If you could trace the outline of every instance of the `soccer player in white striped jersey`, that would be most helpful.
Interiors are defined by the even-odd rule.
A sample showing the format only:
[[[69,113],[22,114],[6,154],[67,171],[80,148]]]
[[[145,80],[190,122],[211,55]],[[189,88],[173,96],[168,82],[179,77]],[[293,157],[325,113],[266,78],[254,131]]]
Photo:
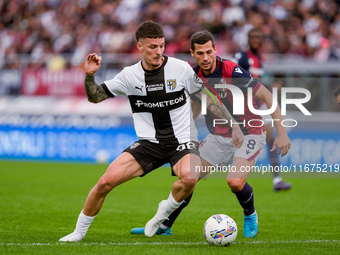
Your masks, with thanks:
[[[94,53],[88,56],[85,65],[85,88],[89,102],[98,103],[111,97],[122,95],[128,97],[132,109],[135,128],[139,140],[124,150],[122,154],[111,163],[104,174],[90,192],[86,200],[85,205],[78,218],[75,230],[70,234],[60,239],[61,242],[76,242],[82,240],[95,217],[99,212],[108,193],[116,187],[136,177],[143,176],[166,163],[170,163],[173,172],[179,179],[174,183],[168,199],[161,201],[156,214],[145,226],[145,235],[149,237],[154,235],[163,221],[193,192],[198,178],[190,168],[201,164],[198,149],[197,131],[193,124],[193,118],[190,106],[190,94],[200,93],[200,88],[193,85],[194,72],[189,64],[183,61],[163,55],[165,43],[163,29],[156,23],[149,20],[139,25],[136,31],[137,47],[142,55],[142,60],[134,65],[127,67],[114,78],[101,85],[95,84],[94,75],[100,67],[101,57]],[[232,137],[236,146],[241,146],[243,139],[243,134],[237,126]],[[224,111],[219,117],[229,119]]]

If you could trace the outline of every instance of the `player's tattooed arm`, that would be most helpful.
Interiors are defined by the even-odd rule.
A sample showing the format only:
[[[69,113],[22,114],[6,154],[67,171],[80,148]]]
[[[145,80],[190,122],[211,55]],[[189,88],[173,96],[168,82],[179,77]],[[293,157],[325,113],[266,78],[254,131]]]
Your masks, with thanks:
[[[236,123],[236,122],[226,107],[218,101],[216,101],[217,103],[215,104],[215,101],[209,96],[206,97],[207,103],[207,110],[208,110],[215,115],[221,119],[224,119],[228,121],[228,125],[230,126],[230,123]],[[202,95],[206,93],[203,91],[194,95],[201,100],[202,100]]]
[[[85,81],[85,89],[88,99],[91,103],[98,103],[108,98],[110,98],[109,97],[105,91],[102,86],[100,86],[95,82],[94,77],[94,76],[86,74]]]
[[[201,108],[199,102],[192,100],[191,101],[191,106],[193,114],[193,119],[195,120],[199,115]]]
[[[93,103],[98,103],[108,98],[109,98],[109,96],[104,90],[102,86],[98,86],[94,79],[94,76],[100,67],[100,62],[101,64],[102,57],[97,55],[96,53],[93,53],[88,55],[86,59],[84,68],[86,76],[85,79],[85,90],[89,101]]]
[[[214,104],[216,103],[210,103],[207,108],[212,113],[222,119],[224,119],[228,120],[228,121],[229,126],[231,122],[236,123],[236,122],[230,113],[224,105]]]
[[[244,140],[244,136],[242,131],[240,127],[228,110],[225,106],[218,101],[215,105],[215,103],[211,97],[210,96],[206,98],[207,100],[207,105],[208,105],[207,109],[216,116],[221,119],[223,119],[227,120],[227,124],[232,128],[232,142],[236,148],[240,148]],[[201,99],[202,95],[204,92],[203,91],[194,95],[198,98]]]
[[[226,119],[228,121],[228,125],[232,128],[232,142],[235,148],[240,148],[244,140],[244,136],[243,133],[238,124],[232,116],[226,107],[222,104],[222,105],[211,103],[208,106],[208,110],[212,112],[212,113],[220,118]]]

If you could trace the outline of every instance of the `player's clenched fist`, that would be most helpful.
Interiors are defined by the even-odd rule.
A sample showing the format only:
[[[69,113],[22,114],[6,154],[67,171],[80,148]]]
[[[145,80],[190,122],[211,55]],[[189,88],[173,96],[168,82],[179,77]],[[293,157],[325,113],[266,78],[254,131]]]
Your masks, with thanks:
[[[97,55],[96,53],[91,53],[93,54],[89,54],[87,57],[84,68],[85,70],[86,75],[94,76],[94,75],[98,70],[100,68],[100,64],[102,59],[102,57]]]

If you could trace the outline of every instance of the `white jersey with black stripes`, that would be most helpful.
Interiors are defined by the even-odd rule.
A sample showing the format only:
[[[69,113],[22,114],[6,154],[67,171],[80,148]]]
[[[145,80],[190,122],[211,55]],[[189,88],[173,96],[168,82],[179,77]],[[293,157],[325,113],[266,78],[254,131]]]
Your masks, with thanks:
[[[186,62],[175,58],[164,56],[164,62],[160,67],[154,70],[150,71],[144,69],[141,61],[131,66],[125,68],[116,76],[112,79],[104,82],[103,86],[106,92],[112,97],[119,95],[124,95],[129,99],[133,115],[134,124],[137,135],[140,140],[147,140],[157,143],[161,142],[178,143],[183,143],[191,141],[197,141],[197,131],[195,127],[190,106],[190,99],[189,95],[196,92],[200,89],[193,81],[195,74],[191,66]]]

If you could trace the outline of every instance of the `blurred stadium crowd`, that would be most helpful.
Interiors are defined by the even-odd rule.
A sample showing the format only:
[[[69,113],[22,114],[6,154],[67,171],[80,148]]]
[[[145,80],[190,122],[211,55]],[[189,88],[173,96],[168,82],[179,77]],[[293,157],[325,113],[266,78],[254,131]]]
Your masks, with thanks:
[[[207,29],[213,33],[217,39],[218,53],[222,55],[230,55],[247,47],[247,33],[253,27],[261,28],[264,35],[263,54],[292,54],[296,56],[312,58],[321,62],[340,58],[340,22],[339,1],[331,0],[224,0],[220,1],[210,0],[162,0],[156,1],[138,0],[1,0],[0,5],[0,68],[17,68],[20,64],[20,54],[25,54],[39,67],[40,63],[45,63],[44,58],[52,54],[62,62],[62,55],[68,54],[72,57],[70,62],[72,66],[80,65],[89,52],[104,53],[132,53],[136,52],[134,32],[139,23],[147,19],[151,19],[161,24],[165,31],[167,55],[189,52],[191,34],[201,29]]]

